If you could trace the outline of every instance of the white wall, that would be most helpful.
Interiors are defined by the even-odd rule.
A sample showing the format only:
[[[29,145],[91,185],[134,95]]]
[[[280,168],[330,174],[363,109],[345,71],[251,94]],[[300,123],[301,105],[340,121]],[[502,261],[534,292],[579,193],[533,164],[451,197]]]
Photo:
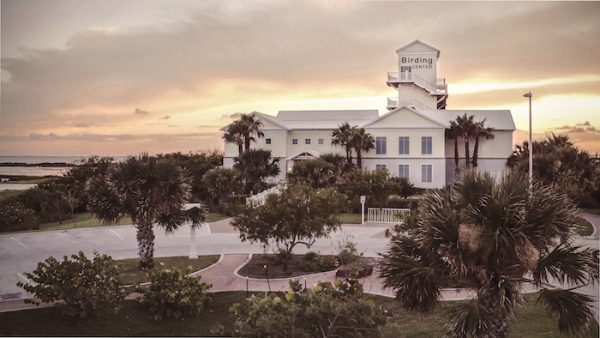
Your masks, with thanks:
[[[293,130],[289,132],[287,143],[287,156],[292,156],[306,150],[312,150],[316,151],[320,154],[331,153],[336,153],[342,155],[346,154],[343,148],[339,146],[335,146],[331,145],[332,134],[333,130]],[[299,144],[292,144],[292,139],[297,139]],[[312,144],[305,144],[305,139],[310,139]],[[323,144],[318,144],[318,139],[323,138]]]
[[[506,159],[512,154],[513,136],[513,132],[504,130],[496,130],[492,133],[494,134],[494,139],[488,140],[484,139],[480,139],[479,150],[479,158],[494,158],[496,159],[501,158]],[[445,140],[445,156],[454,159],[454,140]],[[464,141],[461,137],[458,142],[459,156],[464,159],[465,156]],[[470,153],[468,157],[472,157],[474,146],[474,139],[469,142]]]
[[[401,164],[409,164],[409,180],[415,187],[422,188],[442,188],[446,183],[446,160],[442,158],[420,159],[400,158],[369,158],[367,159],[363,159],[363,169],[375,170],[377,165],[385,164],[391,176],[398,176],[399,166]],[[421,164],[432,164],[432,182],[422,182],[422,177]]]
[[[417,75],[433,84],[436,84],[437,70],[437,51],[432,51],[429,47],[416,43],[404,49],[398,53],[398,64],[399,66],[398,71],[399,73],[402,66],[411,66],[413,74],[417,74]],[[418,58],[431,59],[433,63],[423,62],[411,62],[410,59]]]
[[[507,173],[509,169],[506,166],[506,159],[480,159],[478,162],[478,167],[475,169],[479,172],[487,172],[497,179],[501,178],[501,177]],[[447,184],[453,184],[456,180],[455,167],[454,158],[448,158],[446,161],[446,180]],[[459,164],[459,166],[461,169],[461,174],[464,170],[464,157]]]

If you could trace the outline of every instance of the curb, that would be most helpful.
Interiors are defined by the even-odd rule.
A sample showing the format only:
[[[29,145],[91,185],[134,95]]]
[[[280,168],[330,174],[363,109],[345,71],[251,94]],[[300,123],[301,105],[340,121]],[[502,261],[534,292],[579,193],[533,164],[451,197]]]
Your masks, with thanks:
[[[310,277],[324,275],[332,273],[333,272],[334,274],[336,270],[332,270],[323,272],[319,272],[310,274],[296,276],[292,277],[278,278],[254,278],[250,277],[242,276],[238,273],[240,269],[246,265],[250,261],[254,254],[249,254],[247,259],[238,267],[234,271],[233,275],[237,278],[245,280],[260,282],[266,282],[264,283],[270,282],[287,281]]]

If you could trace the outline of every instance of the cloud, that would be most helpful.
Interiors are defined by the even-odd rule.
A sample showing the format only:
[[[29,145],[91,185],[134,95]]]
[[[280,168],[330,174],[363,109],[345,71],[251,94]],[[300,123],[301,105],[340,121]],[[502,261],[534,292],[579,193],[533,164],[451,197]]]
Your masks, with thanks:
[[[151,114],[147,111],[143,110],[139,108],[136,108],[133,114],[137,116],[147,116]]]
[[[225,114],[221,115],[220,120],[232,120],[239,119],[241,117],[242,113],[237,112],[239,113]]]
[[[556,128],[554,129],[559,132],[563,132],[568,134],[575,133],[584,133],[595,134],[600,135],[600,130],[593,126],[589,121],[584,121],[586,122],[578,123],[572,126],[566,125]]]
[[[178,112],[169,116],[186,129],[195,119],[215,124],[240,117],[227,112],[286,109],[303,100],[309,103],[328,94],[333,99],[394,94],[385,86],[385,73],[397,68],[395,49],[417,38],[441,49],[439,76],[445,76],[450,84],[449,104],[454,108],[481,106],[505,107],[507,102],[522,100],[522,87],[486,90],[452,95],[452,83],[499,83],[508,81],[522,84],[545,79],[555,79],[556,83],[545,83],[536,87],[535,97],[571,92],[599,96],[600,82],[583,81],[566,85],[564,80],[586,75],[600,75],[600,38],[600,3],[466,3],[362,2],[323,5],[318,2],[267,2],[239,3],[207,1],[182,4],[179,14],[165,13],[160,24],[103,28],[90,21],[89,29],[69,32],[62,47],[21,46],[19,53],[1,57],[2,80],[0,132],[22,135],[39,134],[75,135],[78,129],[93,126],[98,135],[134,133],[140,121],[158,112]],[[32,23],[25,18],[2,26],[2,39],[13,44]],[[170,127],[156,123],[146,132],[158,135]],[[86,17],[94,17],[94,12],[82,4]],[[36,3],[31,2],[29,9],[34,12]],[[68,20],[57,16],[57,22]]]

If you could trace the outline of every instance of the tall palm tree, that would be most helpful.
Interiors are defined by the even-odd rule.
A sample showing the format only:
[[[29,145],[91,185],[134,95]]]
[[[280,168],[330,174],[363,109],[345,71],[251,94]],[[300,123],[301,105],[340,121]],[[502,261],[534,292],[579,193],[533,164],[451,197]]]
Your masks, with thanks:
[[[244,139],[244,134],[243,136],[244,129],[239,120],[235,120],[228,127],[226,132],[224,133],[223,138],[227,143],[232,143],[237,144],[238,148],[238,155],[241,155],[243,151]]]
[[[137,229],[138,255],[140,259],[139,265],[140,269],[148,269],[153,267],[154,241],[155,237],[153,227],[156,223],[168,232],[172,232],[185,222],[191,221],[193,226],[199,226],[204,220],[204,213],[200,210],[183,211],[182,207],[189,197],[191,192],[191,179],[185,171],[168,160],[143,155],[139,157],[131,157],[124,162],[118,163],[111,167],[106,174],[93,177],[88,182],[86,191],[88,195],[88,208],[97,218],[106,223],[115,223],[124,216],[129,215]]]
[[[366,133],[364,128],[354,128],[351,143],[352,148],[356,151],[357,163],[358,170],[362,169],[362,153],[363,151],[367,152],[375,148],[375,141],[372,135],[368,133]]]
[[[465,160],[466,168],[470,168],[470,139],[472,139],[474,134],[475,125],[474,120],[474,116],[472,115],[467,117],[467,113],[462,116],[457,117],[456,122],[460,128],[464,140],[465,152]]]
[[[380,267],[384,285],[395,290],[397,298],[405,308],[415,311],[428,311],[439,303],[442,288],[451,286],[472,290],[474,298],[451,308],[447,324],[450,337],[507,337],[515,309],[523,302],[519,284],[529,283],[541,288],[537,301],[544,304],[549,313],[557,319],[560,331],[567,333],[579,333],[595,322],[592,298],[569,289],[556,288],[548,282],[555,279],[574,287],[598,282],[598,250],[576,245],[572,238],[576,224],[577,209],[565,196],[556,192],[549,187],[536,183],[529,193],[527,176],[521,175],[506,176],[498,184],[489,174],[466,173],[463,181],[445,189],[427,194],[421,204],[419,226],[405,234],[395,234]]]
[[[446,134],[446,138],[454,141],[454,151],[455,173],[455,177],[458,177],[459,171],[460,171],[459,166],[459,160],[458,139],[462,136],[462,131],[459,125],[456,121],[451,121],[449,128],[445,130]]]
[[[484,121],[479,121],[474,124],[473,132],[473,136],[475,140],[473,155],[472,160],[472,165],[475,169],[478,165],[479,148],[480,138],[483,138],[488,140],[495,138],[493,133],[494,129],[490,127],[485,127],[485,123],[486,119],[482,120]]]
[[[346,160],[348,165],[352,165],[352,140],[356,127],[351,127],[348,122],[345,122],[332,132],[332,138],[331,145],[338,145],[344,147],[346,154]]]
[[[258,119],[255,118],[254,111],[253,113],[241,115],[239,121],[242,127],[242,133],[244,141],[244,150],[247,151],[250,149],[250,144],[252,141],[256,141],[255,135],[259,138],[264,137],[264,134],[262,130],[263,123]]]

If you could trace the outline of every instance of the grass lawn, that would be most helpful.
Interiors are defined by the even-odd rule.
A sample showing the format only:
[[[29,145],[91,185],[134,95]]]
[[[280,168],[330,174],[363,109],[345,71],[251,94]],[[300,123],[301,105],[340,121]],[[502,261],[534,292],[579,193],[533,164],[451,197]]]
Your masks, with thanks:
[[[0,201],[1,201],[12,196],[15,196],[23,192],[23,190],[1,190],[0,193]]]
[[[217,213],[208,213],[206,216],[206,222],[210,223],[218,221],[231,217],[223,214]]]
[[[344,213],[339,215],[340,223],[345,224],[361,224],[362,222],[362,215],[360,214],[356,214]]]
[[[107,226],[101,222],[90,213],[82,213],[80,214],[75,214],[71,219],[63,221],[62,224],[58,222],[45,223],[41,224],[39,229],[40,231],[49,230],[63,230],[70,229],[83,228]],[[208,222],[213,222],[224,219],[230,217],[225,215],[216,213],[209,213],[206,218]],[[123,225],[132,224],[132,221],[130,217],[123,217],[116,225]],[[0,197],[1,200],[1,194]]]
[[[47,182],[53,179],[58,178],[58,176],[46,176],[42,177],[36,176],[23,176],[17,175],[13,176],[7,175],[0,175],[0,177],[5,178],[9,178],[9,182],[2,182],[2,184],[39,184]]]
[[[227,309],[234,303],[244,301],[246,292],[223,292],[211,294],[206,310],[199,317],[182,320],[165,320],[158,322],[151,319],[145,311],[132,301],[128,301],[119,315],[102,318],[81,320],[64,318],[59,312],[49,308],[0,313],[0,335],[5,336],[161,336],[213,336],[209,330],[216,322],[225,326],[225,335],[232,335],[232,323]],[[447,311],[458,302],[446,302],[427,315],[410,313],[401,309],[393,299],[377,296],[369,296],[378,304],[389,310],[393,315],[388,320],[386,326],[381,329],[382,336],[392,338],[442,337],[445,333],[444,325]],[[517,311],[510,336],[515,337],[541,338],[562,337],[556,327],[556,322],[546,314],[542,307],[531,301],[534,296],[527,296],[528,301],[523,308]],[[596,325],[585,337],[598,337],[598,329]]]
[[[594,229],[592,224],[588,221],[580,217],[579,217],[577,221],[578,226],[576,230],[577,233],[582,236],[588,236],[592,235]]]
[[[184,271],[190,266],[194,272],[207,267],[217,262],[219,255],[208,255],[206,256],[199,256],[198,259],[190,259],[186,256],[162,257],[155,257],[154,259],[155,269],[162,269],[160,270],[175,268]],[[130,259],[115,260],[119,269],[121,282],[124,284],[132,284],[138,282],[144,282],[148,281],[146,271],[142,271],[138,269],[139,258],[134,258]]]
[[[61,225],[59,222],[44,223],[40,225],[39,230],[61,230],[93,227],[106,226],[96,218],[90,213],[81,213],[79,214],[75,214],[71,219],[63,221]],[[116,225],[132,224],[131,217],[123,217]]]
[[[583,211],[594,214],[599,215],[600,215],[600,209],[582,209]]]

